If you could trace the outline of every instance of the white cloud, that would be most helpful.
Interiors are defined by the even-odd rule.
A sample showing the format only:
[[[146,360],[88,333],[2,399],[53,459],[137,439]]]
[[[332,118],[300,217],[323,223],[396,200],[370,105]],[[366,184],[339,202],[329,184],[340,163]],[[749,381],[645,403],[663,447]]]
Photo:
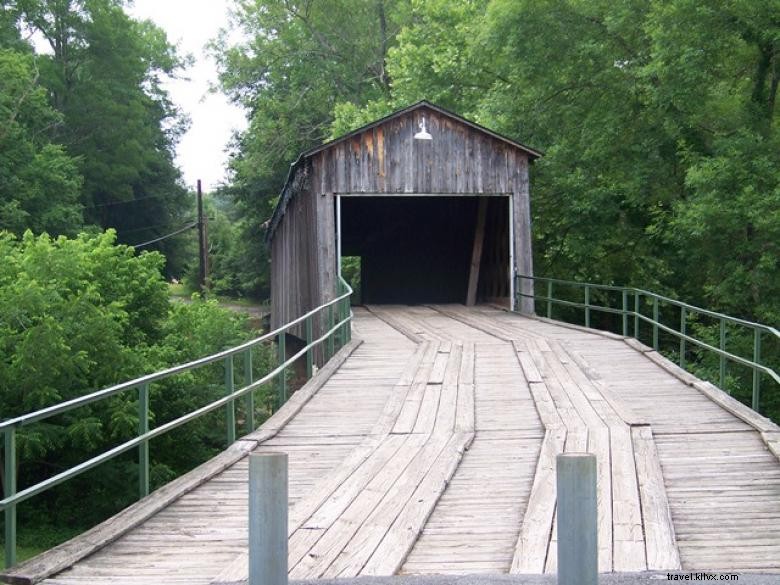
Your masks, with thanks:
[[[177,151],[177,162],[182,170],[186,185],[194,188],[197,179],[201,179],[205,190],[210,190],[224,180],[227,162],[226,146],[234,130],[246,128],[246,121],[242,110],[234,106],[221,94],[209,94],[209,87],[217,82],[216,63],[206,54],[205,45],[216,36],[220,28],[227,27],[229,0],[136,0],[127,10],[133,18],[151,20],[167,32],[169,42],[178,45],[181,54],[191,53],[196,62],[182,75],[188,79],[173,80],[165,85],[172,99],[191,119],[191,128],[181,139]]]

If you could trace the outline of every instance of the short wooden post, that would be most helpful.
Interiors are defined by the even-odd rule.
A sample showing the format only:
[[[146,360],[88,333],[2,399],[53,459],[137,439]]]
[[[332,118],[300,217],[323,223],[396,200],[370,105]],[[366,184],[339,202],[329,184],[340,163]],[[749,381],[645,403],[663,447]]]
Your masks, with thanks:
[[[588,453],[566,453],[557,455],[557,491],[558,513],[557,525],[558,551],[558,585],[598,585],[597,519],[596,456]]]
[[[286,453],[252,453],[249,460],[249,585],[286,585],[288,581],[288,459]]]

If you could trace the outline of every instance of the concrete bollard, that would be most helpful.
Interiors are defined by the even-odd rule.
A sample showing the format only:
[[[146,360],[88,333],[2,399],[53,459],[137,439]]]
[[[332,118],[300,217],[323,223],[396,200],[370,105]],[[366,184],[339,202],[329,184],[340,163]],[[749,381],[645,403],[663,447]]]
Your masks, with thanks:
[[[249,585],[287,585],[288,581],[288,459],[286,453],[269,453],[265,454],[251,454],[249,458]]]
[[[557,503],[558,585],[598,585],[597,513],[596,468],[597,464],[595,455],[586,453],[566,453],[557,455]]]

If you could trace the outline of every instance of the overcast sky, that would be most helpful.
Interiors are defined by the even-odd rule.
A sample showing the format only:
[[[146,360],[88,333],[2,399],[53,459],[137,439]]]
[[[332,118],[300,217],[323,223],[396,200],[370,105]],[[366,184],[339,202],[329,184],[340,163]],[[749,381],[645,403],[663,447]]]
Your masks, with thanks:
[[[225,180],[225,170],[227,159],[225,148],[234,129],[244,129],[246,124],[243,112],[230,104],[222,94],[209,94],[209,87],[217,81],[216,64],[207,56],[203,45],[216,36],[219,29],[227,25],[229,0],[134,0],[134,5],[127,10],[136,19],[150,19],[166,31],[170,42],[178,46],[182,54],[191,53],[195,58],[195,64],[183,74],[188,80],[174,80],[166,86],[173,100],[191,119],[191,126],[178,145],[177,160],[187,186],[194,188],[197,179],[201,179],[206,192]]]

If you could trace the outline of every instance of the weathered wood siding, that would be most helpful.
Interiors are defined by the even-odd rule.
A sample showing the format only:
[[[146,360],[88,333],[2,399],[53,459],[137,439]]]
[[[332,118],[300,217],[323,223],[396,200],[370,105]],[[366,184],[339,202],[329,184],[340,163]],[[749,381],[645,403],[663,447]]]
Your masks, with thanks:
[[[299,169],[298,175],[292,185],[296,194],[291,198],[282,220],[278,226],[271,243],[271,291],[272,313],[271,326],[275,328],[293,320],[319,304],[322,296],[321,280],[317,276],[320,269],[320,259],[317,240],[319,218],[316,199],[312,196],[309,176],[310,170],[306,167]],[[303,335],[300,328],[299,336]]]
[[[512,198],[515,266],[520,273],[532,275],[529,188],[528,175],[529,157],[527,153],[512,145],[428,107],[422,106],[310,154],[295,174],[306,174],[306,180],[292,179],[303,185],[289,203],[273,235],[272,248],[272,323],[276,325],[289,321],[335,295],[337,275],[336,256],[335,194],[403,194],[496,195],[511,194]],[[414,140],[423,116],[433,140]],[[523,312],[533,312],[533,303],[529,300],[520,304]],[[531,283],[525,283],[523,291],[532,292]]]
[[[494,194],[527,192],[527,154],[504,142],[430,109],[422,107],[403,116],[389,120],[381,125],[331,146],[313,155],[313,186],[318,193],[449,194]],[[413,140],[423,116],[434,140]]]

